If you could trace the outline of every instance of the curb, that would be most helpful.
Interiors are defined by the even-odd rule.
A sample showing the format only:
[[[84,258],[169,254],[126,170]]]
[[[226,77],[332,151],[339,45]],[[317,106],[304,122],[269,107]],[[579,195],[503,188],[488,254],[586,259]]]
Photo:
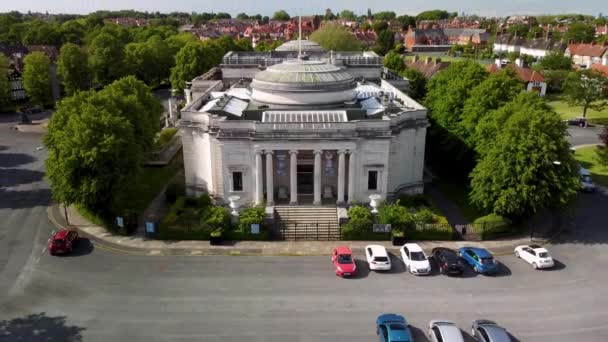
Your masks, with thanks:
[[[76,226],[71,226],[77,230],[81,236],[89,239],[95,247],[110,253],[139,256],[216,256],[220,255],[227,256],[282,256],[291,257],[314,256],[326,256],[330,255],[330,251],[300,252],[271,252],[265,253],[263,249],[259,248],[241,248],[243,249],[231,248],[213,247],[192,249],[180,248],[142,248],[126,246],[111,242],[89,233]],[[54,204],[47,207],[47,215],[53,226],[59,229],[66,229],[68,226],[61,224],[55,215],[54,209],[59,206]],[[514,244],[509,246],[499,247],[496,249],[505,251],[494,251],[490,248],[487,249],[495,256],[504,256],[513,254],[513,249],[518,245]],[[400,247],[395,246],[387,248],[388,252],[398,256]],[[544,245],[555,239],[562,232],[558,232],[556,235],[538,244]],[[363,248],[352,248],[354,254],[364,254]]]

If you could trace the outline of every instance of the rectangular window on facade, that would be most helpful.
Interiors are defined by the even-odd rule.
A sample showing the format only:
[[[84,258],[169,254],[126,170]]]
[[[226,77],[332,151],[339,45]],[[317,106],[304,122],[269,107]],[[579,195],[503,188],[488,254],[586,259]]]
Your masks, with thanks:
[[[377,190],[378,186],[378,171],[369,171],[368,174],[368,190]]]
[[[234,172],[232,173],[233,187],[232,191],[243,191],[243,185],[242,172]]]

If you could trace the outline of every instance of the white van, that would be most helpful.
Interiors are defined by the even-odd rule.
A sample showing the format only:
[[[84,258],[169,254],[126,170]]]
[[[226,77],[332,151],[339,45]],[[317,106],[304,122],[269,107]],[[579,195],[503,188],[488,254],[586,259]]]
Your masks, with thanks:
[[[585,191],[589,192],[593,192],[597,189],[591,177],[591,173],[586,169],[581,167],[579,170],[581,181],[582,190]]]

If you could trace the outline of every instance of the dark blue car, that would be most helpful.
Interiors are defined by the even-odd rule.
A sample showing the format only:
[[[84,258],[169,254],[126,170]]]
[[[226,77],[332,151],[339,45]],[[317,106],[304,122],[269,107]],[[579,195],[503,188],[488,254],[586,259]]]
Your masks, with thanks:
[[[395,314],[383,314],[378,317],[376,321],[377,329],[376,333],[378,334],[381,342],[411,342],[412,339],[408,324],[406,320],[403,316]]]
[[[463,247],[459,249],[459,254],[462,259],[472,267],[477,273],[490,274],[495,274],[498,269],[498,265],[491,254],[486,249],[473,247]]]

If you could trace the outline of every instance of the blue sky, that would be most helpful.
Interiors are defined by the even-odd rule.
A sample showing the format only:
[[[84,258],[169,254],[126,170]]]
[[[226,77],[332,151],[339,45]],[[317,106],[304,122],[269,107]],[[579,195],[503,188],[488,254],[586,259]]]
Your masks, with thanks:
[[[353,10],[358,14],[364,14],[369,7],[373,11],[392,10],[399,14],[415,14],[423,10],[439,8],[447,10],[493,16],[503,16],[513,14],[543,14],[566,13],[582,13],[596,15],[601,12],[608,14],[608,0],[602,0],[459,0],[382,0],[368,1],[346,0],[290,0],[220,0],[98,0],[1,0],[0,5],[0,12],[15,10],[25,12],[29,10],[54,13],[87,13],[98,10],[134,9],[144,11],[152,11],[169,12],[173,11],[198,12],[227,12],[235,15],[240,12],[251,14],[260,13],[264,15],[271,15],[276,9],[285,9],[289,14],[294,15],[300,13],[304,15],[323,12],[326,8],[330,8],[335,12],[345,9]]]

